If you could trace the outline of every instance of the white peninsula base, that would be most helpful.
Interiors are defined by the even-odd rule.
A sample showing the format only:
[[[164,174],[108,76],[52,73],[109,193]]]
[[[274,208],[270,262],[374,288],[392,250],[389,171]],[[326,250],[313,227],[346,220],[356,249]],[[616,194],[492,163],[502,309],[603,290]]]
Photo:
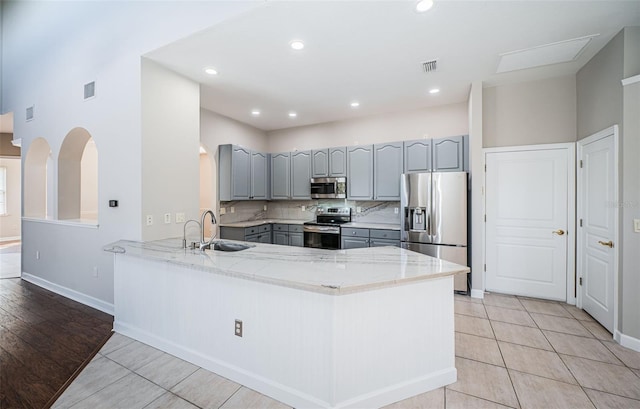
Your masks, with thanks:
[[[229,255],[189,255],[183,250],[191,265],[173,254],[164,260],[127,254],[115,254],[115,330],[237,382],[296,408],[376,408],[455,382],[454,349],[453,274],[360,291],[343,293],[323,285],[323,293],[234,276]],[[199,261],[203,256],[209,260],[215,256],[218,269],[214,272]],[[243,337],[234,336],[235,319],[243,321]],[[246,264],[251,262],[251,249],[243,251]],[[396,248],[387,251],[407,252]]]

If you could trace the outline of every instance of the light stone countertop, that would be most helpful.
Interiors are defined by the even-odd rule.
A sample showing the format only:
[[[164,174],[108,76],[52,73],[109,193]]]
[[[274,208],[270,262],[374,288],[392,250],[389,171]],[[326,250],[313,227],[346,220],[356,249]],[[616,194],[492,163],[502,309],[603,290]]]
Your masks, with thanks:
[[[376,229],[395,230],[400,231],[400,224],[378,223],[372,223],[352,222],[341,225],[341,227],[359,228],[370,229]]]
[[[218,226],[225,227],[236,227],[240,228],[253,227],[268,224],[290,224],[301,225],[307,222],[313,220],[306,220],[284,219],[266,219],[262,220],[257,220],[237,222],[227,223],[222,223]]]
[[[208,250],[204,252],[182,248],[182,238],[175,238],[148,242],[139,242],[122,240],[105,246],[104,251],[123,254],[154,261],[165,262],[179,266],[201,271],[331,295],[341,295],[420,282],[431,279],[469,272],[467,267],[396,247],[381,247],[341,250],[328,250],[255,243],[247,243],[251,248],[236,252],[227,252]],[[240,243],[227,240],[217,240],[225,242]]]

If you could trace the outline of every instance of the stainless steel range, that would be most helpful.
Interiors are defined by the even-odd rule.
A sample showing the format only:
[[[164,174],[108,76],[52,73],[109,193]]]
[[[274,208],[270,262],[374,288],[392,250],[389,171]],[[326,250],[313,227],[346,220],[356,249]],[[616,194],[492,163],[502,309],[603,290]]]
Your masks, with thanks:
[[[351,222],[351,208],[347,207],[341,208],[338,207],[324,208],[319,207],[316,213],[316,222],[306,222],[303,227],[304,231],[304,246],[307,247],[327,249],[341,249],[340,225]]]

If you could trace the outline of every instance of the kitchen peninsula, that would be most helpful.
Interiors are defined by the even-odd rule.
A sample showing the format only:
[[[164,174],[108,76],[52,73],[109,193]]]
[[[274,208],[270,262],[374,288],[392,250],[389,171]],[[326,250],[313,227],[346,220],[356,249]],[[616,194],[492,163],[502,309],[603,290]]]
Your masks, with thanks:
[[[382,247],[332,251],[328,250],[260,244],[238,252],[204,251],[182,249],[180,238],[150,242],[119,241],[104,248],[114,253],[115,330],[140,341],[198,365],[297,408],[379,407],[456,381],[454,348],[453,275],[468,272],[469,268],[395,247]]]

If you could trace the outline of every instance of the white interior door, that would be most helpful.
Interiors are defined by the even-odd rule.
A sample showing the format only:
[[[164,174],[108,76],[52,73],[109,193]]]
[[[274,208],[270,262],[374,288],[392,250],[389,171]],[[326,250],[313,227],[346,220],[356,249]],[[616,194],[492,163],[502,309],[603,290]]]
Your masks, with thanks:
[[[617,181],[616,138],[617,128],[613,127],[578,142],[578,206],[579,232],[577,252],[578,258],[578,277],[582,308],[612,333],[614,328],[615,284],[617,253],[615,246],[617,234]]]
[[[569,165],[569,160],[573,157],[574,149],[572,145],[562,144],[558,146],[546,145],[491,152],[487,149],[486,158],[486,287],[488,291],[567,301],[568,235],[573,233],[570,229],[573,225],[570,221],[575,214],[570,209],[573,205],[573,162]]]

